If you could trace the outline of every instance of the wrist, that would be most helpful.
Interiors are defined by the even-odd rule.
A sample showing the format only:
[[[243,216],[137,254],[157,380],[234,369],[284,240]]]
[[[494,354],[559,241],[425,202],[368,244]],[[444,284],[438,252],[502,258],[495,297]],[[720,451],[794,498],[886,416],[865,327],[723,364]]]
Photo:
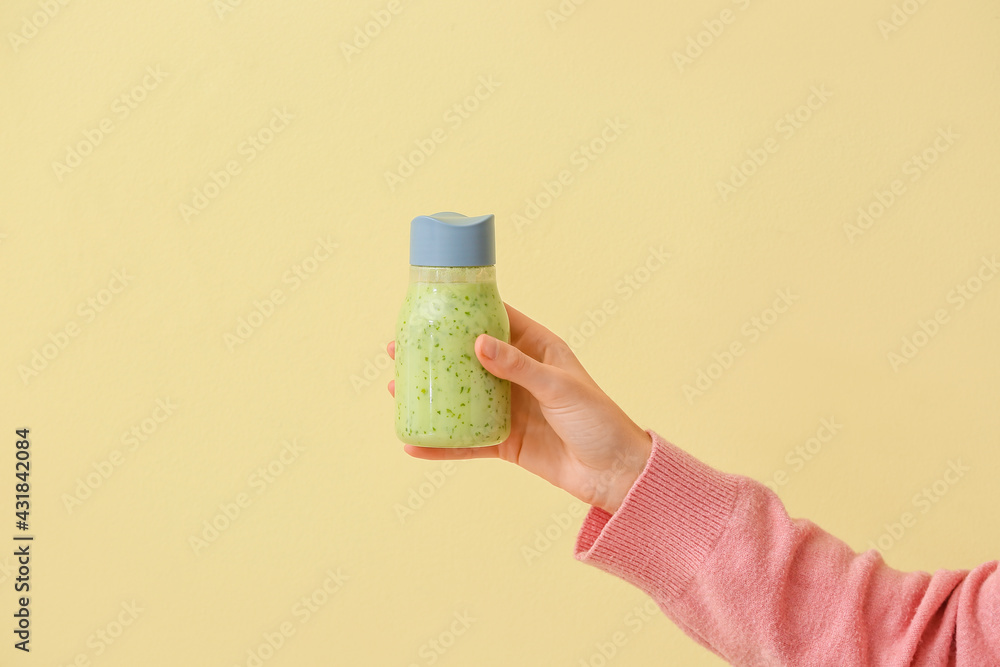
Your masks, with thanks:
[[[606,472],[604,476],[607,482],[604,486],[607,491],[598,506],[612,514],[616,512],[642,472],[645,468],[652,451],[653,444],[650,435],[636,425],[635,430],[627,445],[620,448],[616,453],[611,469]]]

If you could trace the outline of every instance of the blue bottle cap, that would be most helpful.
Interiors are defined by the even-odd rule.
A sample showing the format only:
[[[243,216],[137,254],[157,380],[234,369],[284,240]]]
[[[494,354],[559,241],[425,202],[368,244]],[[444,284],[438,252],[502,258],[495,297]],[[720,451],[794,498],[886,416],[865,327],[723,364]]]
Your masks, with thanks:
[[[495,226],[493,214],[471,217],[452,212],[441,212],[433,215],[419,216],[412,220],[410,234],[410,264],[416,266],[450,267],[455,266],[495,266]]]

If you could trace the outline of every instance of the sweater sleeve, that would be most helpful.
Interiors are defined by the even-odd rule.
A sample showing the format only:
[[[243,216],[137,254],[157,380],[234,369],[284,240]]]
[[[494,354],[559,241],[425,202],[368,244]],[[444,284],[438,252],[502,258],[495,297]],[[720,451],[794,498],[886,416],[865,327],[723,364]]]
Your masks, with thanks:
[[[888,567],[875,549],[859,554],[808,520],[791,519],[772,490],[746,477],[720,473],[649,431],[654,445],[649,460],[615,514],[591,506],[576,539],[575,558],[624,579],[650,595],[669,618],[696,641],[734,665],[957,665],[1000,666],[1000,577],[997,560],[970,570],[904,573]]]

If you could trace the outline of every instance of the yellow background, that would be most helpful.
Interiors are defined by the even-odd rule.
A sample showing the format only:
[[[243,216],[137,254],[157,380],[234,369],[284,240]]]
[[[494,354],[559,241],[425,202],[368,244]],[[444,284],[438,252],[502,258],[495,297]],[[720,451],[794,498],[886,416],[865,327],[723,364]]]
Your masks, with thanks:
[[[722,664],[661,616],[635,626],[633,612],[646,598],[629,585],[571,558],[582,507],[566,494],[501,461],[464,462],[451,469],[407,457],[394,437],[385,350],[406,288],[409,220],[442,210],[497,215],[498,277],[503,298],[564,337],[587,331],[576,351],[592,374],[632,417],[717,467],[765,481],[784,471],[780,494],[793,516],[808,517],[862,551],[883,535],[888,563],[903,569],[969,568],[1000,555],[997,518],[1000,280],[989,281],[960,310],[948,294],[1000,250],[998,39],[1000,12],[992,1],[906,3],[914,15],[890,33],[891,0],[841,2],[563,3],[566,21],[554,21],[557,2],[416,2],[320,2],[142,3],[9,0],[0,13],[0,277],[3,285],[0,390],[0,543],[12,545],[14,429],[31,428],[33,652],[12,650],[13,558],[0,555],[0,664],[185,665],[242,665],[283,622],[296,630],[263,665],[596,665],[616,631],[628,633],[609,665]],[[746,347],[703,395],[688,401],[682,389],[735,341]],[[196,552],[189,541],[242,493],[252,500],[214,541]],[[947,320],[914,358],[894,368],[889,359],[941,307]],[[905,192],[859,237],[846,228],[898,178]],[[718,185],[771,138],[778,149],[725,200]],[[385,176],[440,127],[446,139],[393,189]],[[915,182],[903,170],[948,127],[958,137]],[[952,460],[970,469],[923,513],[913,497],[942,477]],[[197,216],[181,212],[231,160],[240,169]],[[798,299],[752,343],[745,329],[770,306],[781,289]],[[573,178],[528,225],[515,218],[565,169]],[[283,302],[240,344],[226,339],[277,289]],[[843,427],[804,466],[789,462],[830,417]],[[69,174],[53,167],[105,122],[112,128]],[[442,655],[429,647],[462,613],[475,619]],[[116,628],[122,605],[134,602],[143,610],[109,646],[94,638]],[[344,50],[374,17],[392,19],[354,53]],[[295,605],[313,594],[326,601],[303,623]],[[671,254],[662,269],[642,272],[652,246]],[[66,501],[89,476],[98,488],[69,510]],[[337,568],[348,579],[330,596],[316,592]],[[809,116],[791,137],[777,129],[784,115]],[[898,539],[884,537],[906,511],[916,518]],[[707,44],[689,64],[676,64],[690,40]],[[121,438],[144,423],[149,434],[131,450]],[[626,127],[602,148],[601,129],[616,119]],[[829,100],[803,111],[812,87],[830,92]],[[458,124],[445,120],[450,107],[477,106]],[[581,145],[605,149],[580,172]],[[37,353],[51,356],[36,375],[21,376]],[[177,405],[163,422],[152,421],[159,399]],[[282,471],[262,488],[254,472],[269,465]],[[249,159],[248,136],[274,139]],[[424,504],[401,519],[398,508],[422,493]],[[529,559],[527,553],[547,531],[552,545]],[[275,109],[293,117],[268,136]],[[287,440],[303,451],[275,465]],[[472,102],[481,76],[497,85]],[[626,296],[624,276],[647,280]]]

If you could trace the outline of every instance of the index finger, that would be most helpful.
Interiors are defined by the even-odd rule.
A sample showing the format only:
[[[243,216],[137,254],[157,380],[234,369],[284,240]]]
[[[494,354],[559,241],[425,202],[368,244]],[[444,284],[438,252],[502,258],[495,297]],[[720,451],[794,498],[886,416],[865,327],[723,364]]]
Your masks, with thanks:
[[[529,356],[542,363],[554,363],[561,366],[567,361],[572,361],[574,366],[582,368],[572,351],[563,339],[550,330],[504,302],[510,323],[511,339],[511,344]]]
[[[545,348],[560,340],[558,336],[539,323],[533,320],[508,304],[504,302],[510,324],[510,332],[511,338],[510,343],[538,361],[542,361],[544,354]]]

